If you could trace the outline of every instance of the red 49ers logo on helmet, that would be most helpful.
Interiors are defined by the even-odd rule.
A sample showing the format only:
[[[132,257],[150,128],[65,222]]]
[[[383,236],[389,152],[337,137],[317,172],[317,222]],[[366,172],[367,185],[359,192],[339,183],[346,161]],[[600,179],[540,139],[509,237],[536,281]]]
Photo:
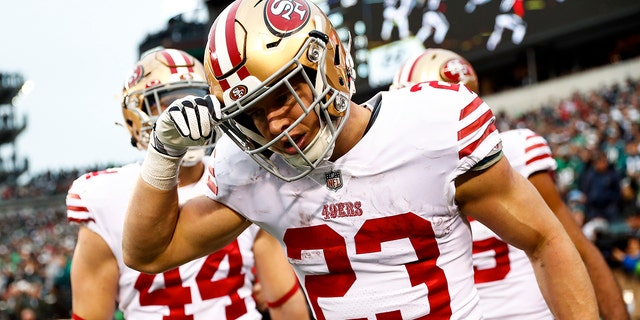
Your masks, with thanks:
[[[232,89],[229,94],[230,98],[234,101],[236,101],[243,97],[248,92],[248,88],[244,85],[238,85]]]
[[[445,80],[457,83],[463,80],[468,79],[471,75],[470,69],[472,70],[469,64],[459,59],[451,59],[444,64],[441,71],[441,75]]]
[[[271,32],[275,35],[284,37],[296,32],[305,26],[309,19],[310,15],[310,5],[304,0],[268,0],[265,6],[264,18],[267,26]]]
[[[137,65],[130,75],[127,80],[127,87],[130,88],[137,84],[140,80],[142,78],[143,72],[144,74],[143,68],[141,65]]]

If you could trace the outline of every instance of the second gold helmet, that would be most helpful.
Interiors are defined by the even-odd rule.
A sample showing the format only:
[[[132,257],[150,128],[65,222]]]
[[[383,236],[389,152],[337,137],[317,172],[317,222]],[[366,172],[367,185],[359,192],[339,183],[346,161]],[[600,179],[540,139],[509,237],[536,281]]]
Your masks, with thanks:
[[[146,150],[154,123],[161,112],[174,100],[188,95],[205,96],[208,92],[208,85],[205,79],[204,67],[196,58],[183,51],[175,49],[157,49],[143,55],[129,75],[124,85],[121,104],[126,127],[130,132],[132,145],[142,150]]]
[[[419,55],[407,60],[396,74],[390,87],[392,90],[412,85],[416,83],[427,81],[444,81],[444,82],[465,84],[471,90],[478,93],[478,79],[475,71],[469,62],[461,56],[449,50],[437,48],[429,48]]]

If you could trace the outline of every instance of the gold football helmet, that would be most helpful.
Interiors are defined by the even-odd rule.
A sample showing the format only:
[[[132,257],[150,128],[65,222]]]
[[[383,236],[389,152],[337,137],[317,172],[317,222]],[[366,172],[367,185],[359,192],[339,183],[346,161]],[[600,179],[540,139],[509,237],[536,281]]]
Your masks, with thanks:
[[[429,48],[419,55],[410,59],[405,62],[396,74],[390,87],[391,90],[399,89],[417,83],[427,81],[444,81],[444,82],[465,84],[468,88],[477,93],[478,91],[478,79],[474,69],[468,61],[459,55],[449,50],[437,48]]]
[[[203,64],[184,51],[173,49],[158,49],[153,51],[145,53],[136,65],[128,78],[125,82],[122,97],[122,110],[125,122],[125,126],[130,132],[132,146],[145,151],[148,145],[153,126],[161,112],[175,100],[188,95],[203,96],[208,93],[209,87],[206,81]]]
[[[238,0],[225,9],[212,24],[205,52],[204,65],[211,92],[224,104],[218,115],[221,129],[239,146],[264,168],[278,177],[287,181],[297,180],[310,172],[322,161],[330,157],[336,138],[349,114],[350,98],[355,91],[354,86],[355,77],[352,58],[341,42],[336,31],[327,17],[315,4],[308,0]],[[304,112],[294,125],[313,111],[319,116],[321,126],[320,131],[309,145],[295,155],[278,153],[284,160],[297,169],[295,174],[286,176],[274,162],[272,146],[279,140],[287,139],[295,145],[289,133],[295,126],[291,126],[271,141],[267,141],[256,129],[246,111],[256,105],[270,93],[285,88],[297,99]],[[313,102],[305,106],[292,87],[291,79],[304,80],[313,92]]]

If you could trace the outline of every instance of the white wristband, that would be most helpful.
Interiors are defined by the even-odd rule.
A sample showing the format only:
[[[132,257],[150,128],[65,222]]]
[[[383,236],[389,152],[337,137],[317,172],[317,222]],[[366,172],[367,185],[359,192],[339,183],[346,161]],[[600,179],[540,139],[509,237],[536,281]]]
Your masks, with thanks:
[[[161,190],[170,190],[178,184],[178,173],[179,167],[182,157],[174,157],[162,154],[149,145],[146,156],[141,167],[141,171],[140,174],[142,179],[150,185]]]

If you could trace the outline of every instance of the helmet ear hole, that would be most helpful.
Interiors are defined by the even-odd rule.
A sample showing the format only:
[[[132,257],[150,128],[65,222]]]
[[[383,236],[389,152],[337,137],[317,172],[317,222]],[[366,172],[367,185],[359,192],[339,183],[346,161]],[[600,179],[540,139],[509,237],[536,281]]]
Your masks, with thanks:
[[[130,142],[133,147],[137,148],[137,140],[136,138],[132,136],[130,139]]]

